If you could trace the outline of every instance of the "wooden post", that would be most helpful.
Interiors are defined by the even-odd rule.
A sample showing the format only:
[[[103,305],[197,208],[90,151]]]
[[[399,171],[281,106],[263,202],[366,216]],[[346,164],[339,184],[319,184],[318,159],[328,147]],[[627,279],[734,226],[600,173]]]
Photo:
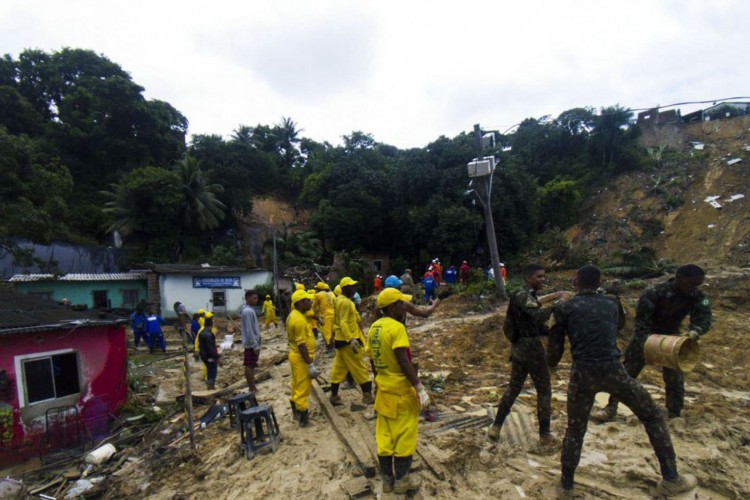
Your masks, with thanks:
[[[186,394],[185,403],[190,440],[191,450],[194,452],[196,448],[195,441],[192,396],[189,361],[188,340],[189,336],[187,332],[184,328],[179,328],[183,340],[184,362],[185,376]]]

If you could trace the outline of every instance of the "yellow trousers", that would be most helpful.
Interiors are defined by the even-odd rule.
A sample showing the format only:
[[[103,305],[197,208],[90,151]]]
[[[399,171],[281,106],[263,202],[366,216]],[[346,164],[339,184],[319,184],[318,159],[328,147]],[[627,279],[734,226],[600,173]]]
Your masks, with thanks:
[[[333,324],[334,316],[323,316],[323,323],[320,328],[326,344],[330,344],[332,342],[333,332]]]
[[[332,384],[337,384],[343,382],[346,378],[347,372],[350,372],[356,383],[360,385],[370,381],[369,374],[365,366],[363,354],[364,352],[362,347],[359,348],[357,353],[355,354],[349,345],[335,349],[335,356],[329,382]]]
[[[291,395],[290,400],[295,404],[297,411],[306,411],[308,408],[308,401],[312,382],[309,376],[309,366],[301,355],[296,353],[290,352],[288,357],[291,367]]]
[[[374,408],[377,412],[376,433],[377,453],[381,456],[388,456],[405,457],[413,455],[416,449],[418,432],[418,423],[420,407],[413,387],[395,388],[378,387]]]

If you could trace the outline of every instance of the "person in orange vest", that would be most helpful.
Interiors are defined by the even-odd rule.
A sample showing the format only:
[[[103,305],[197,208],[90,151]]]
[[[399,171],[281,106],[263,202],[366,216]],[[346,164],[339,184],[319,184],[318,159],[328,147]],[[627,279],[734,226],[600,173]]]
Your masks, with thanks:
[[[506,283],[507,275],[507,270],[504,264],[505,263],[499,263],[500,267],[501,276],[504,284]]]
[[[383,288],[383,284],[381,275],[377,274],[379,275],[376,275],[373,281],[374,285],[374,290],[376,294],[380,292]]]
[[[438,285],[442,283],[443,283],[443,268],[438,258],[434,258],[432,266],[433,266],[434,276],[436,281]]]

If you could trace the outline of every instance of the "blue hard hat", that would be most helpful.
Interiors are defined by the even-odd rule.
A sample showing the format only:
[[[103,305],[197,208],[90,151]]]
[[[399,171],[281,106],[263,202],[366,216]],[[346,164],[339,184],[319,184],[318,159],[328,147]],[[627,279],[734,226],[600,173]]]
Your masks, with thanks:
[[[385,283],[385,287],[390,288],[398,288],[402,285],[402,281],[398,277],[394,275],[391,275],[386,278]]]

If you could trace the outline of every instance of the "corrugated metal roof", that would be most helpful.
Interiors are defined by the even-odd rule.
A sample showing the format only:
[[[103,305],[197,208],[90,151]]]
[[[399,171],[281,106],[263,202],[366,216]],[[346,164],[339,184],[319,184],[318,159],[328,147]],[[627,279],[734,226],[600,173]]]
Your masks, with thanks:
[[[153,271],[160,274],[182,274],[205,275],[213,275],[225,273],[241,273],[246,272],[267,271],[264,269],[250,269],[242,267],[232,266],[205,266],[186,264],[158,264],[148,263]]]
[[[15,282],[29,282],[50,280],[54,279],[54,275],[50,274],[18,274],[11,277],[8,281]]]
[[[132,272],[130,273],[110,273],[88,274],[67,274],[59,278],[60,281],[115,281],[138,280],[142,280],[146,279],[146,273],[141,273]]]
[[[77,311],[48,299],[32,295],[22,294],[12,290],[0,290],[0,336],[9,334],[44,331],[83,327],[110,325],[128,322],[125,318],[111,317],[101,317],[100,313],[92,311]]]
[[[14,282],[58,281],[119,281],[142,280],[146,279],[146,273],[140,272],[130,272],[128,273],[95,273],[79,274],[73,273],[60,276],[56,278],[54,274],[18,274],[11,277],[9,281]]]

